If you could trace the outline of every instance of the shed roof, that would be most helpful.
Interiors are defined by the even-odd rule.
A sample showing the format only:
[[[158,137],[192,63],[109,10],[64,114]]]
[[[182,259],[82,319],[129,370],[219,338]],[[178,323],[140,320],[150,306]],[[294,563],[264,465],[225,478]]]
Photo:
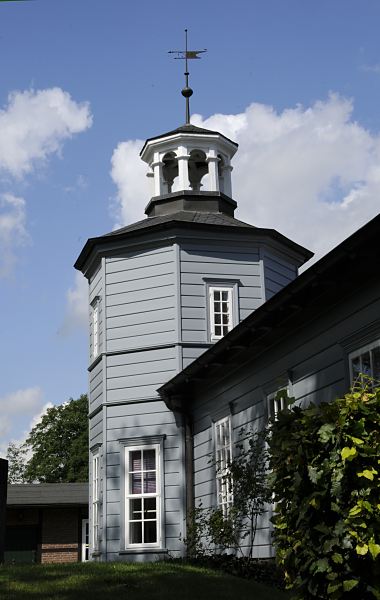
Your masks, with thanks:
[[[304,323],[306,313],[308,319],[322,310],[342,300],[352,289],[377,276],[380,259],[380,213],[377,216],[345,240],[248,316],[224,337],[174,377],[157,390],[170,408],[181,408],[178,404],[186,397],[190,397],[192,388],[200,383],[220,378],[228,367],[243,364],[249,356],[258,355],[277,343],[292,332],[296,321]]]
[[[87,505],[89,496],[88,483],[42,483],[38,484],[9,484],[7,490],[7,506],[11,507],[14,506],[70,506]]]

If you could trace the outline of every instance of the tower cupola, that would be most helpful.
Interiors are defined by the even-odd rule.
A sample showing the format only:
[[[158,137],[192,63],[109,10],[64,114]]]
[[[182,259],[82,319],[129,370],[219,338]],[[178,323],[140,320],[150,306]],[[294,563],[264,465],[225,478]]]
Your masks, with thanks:
[[[148,164],[149,168],[148,177],[153,179],[153,197],[169,194],[173,192],[189,190],[196,192],[202,191],[215,192],[221,192],[227,196],[232,197],[231,174],[232,169],[231,160],[237,149],[237,144],[218,132],[205,129],[190,124],[186,124],[172,131],[147,140],[140,154],[142,160]]]

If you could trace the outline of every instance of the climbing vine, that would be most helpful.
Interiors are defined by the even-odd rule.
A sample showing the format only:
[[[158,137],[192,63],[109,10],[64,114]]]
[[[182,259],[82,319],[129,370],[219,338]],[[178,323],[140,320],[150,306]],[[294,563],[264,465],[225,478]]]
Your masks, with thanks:
[[[276,510],[274,518],[274,541],[279,563],[284,568],[287,586],[295,591],[297,599],[380,599],[380,488],[379,483],[380,461],[380,389],[372,390],[373,383],[368,380],[354,388],[342,398],[317,406],[311,405],[305,409],[295,406],[280,413],[277,421],[272,423],[269,439],[271,482]]]

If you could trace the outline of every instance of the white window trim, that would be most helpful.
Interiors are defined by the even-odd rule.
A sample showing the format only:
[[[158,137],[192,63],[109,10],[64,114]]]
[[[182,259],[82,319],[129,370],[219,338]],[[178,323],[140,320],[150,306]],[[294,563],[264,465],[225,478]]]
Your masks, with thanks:
[[[100,297],[96,296],[91,303],[91,357],[93,361],[99,356],[100,352]]]
[[[148,548],[162,548],[162,517],[161,506],[162,502],[161,475],[162,464],[161,457],[161,444],[145,444],[133,446],[126,445],[124,449],[125,455],[125,507],[125,549]],[[156,512],[157,532],[157,542],[153,543],[131,543],[129,538],[130,508],[130,500],[140,498],[152,498],[156,498]],[[156,493],[151,493],[131,494],[129,491],[129,457],[131,452],[136,451],[144,451],[154,449],[156,453]],[[142,517],[142,522],[145,520]]]
[[[373,377],[372,357],[371,350],[380,347],[380,339],[378,339],[357,349],[357,350],[350,352],[348,356],[349,361],[350,381],[350,385],[354,385],[354,377],[353,372],[352,363],[355,358],[360,357],[367,352],[371,353],[370,354],[371,365],[372,375]]]
[[[214,446],[215,456],[216,478],[216,500],[217,506],[222,512],[224,517],[227,517],[229,509],[233,503],[233,493],[228,480],[224,478],[228,472],[228,463],[232,461],[232,422],[230,415],[214,422]],[[218,430],[222,428],[225,423],[227,423],[228,435],[229,439],[227,444],[221,445],[217,444],[220,436]],[[227,459],[222,458],[222,461],[225,465],[220,466],[220,461],[218,457],[219,452],[227,454]]]
[[[92,517],[91,542],[93,551],[99,551],[100,542],[100,503],[101,505],[100,496],[100,455],[98,451],[93,453],[92,458]]]
[[[234,290],[232,285],[210,285],[208,289],[209,303],[209,313],[210,317],[209,322],[209,333],[211,341],[217,341],[221,339],[225,334],[221,333],[220,335],[215,335],[215,327],[220,325],[221,328],[224,324],[215,324],[214,298],[214,292],[227,292],[228,294],[228,301],[227,299],[229,309],[228,312],[228,322],[227,324],[228,332],[232,330],[235,325],[234,320]]]

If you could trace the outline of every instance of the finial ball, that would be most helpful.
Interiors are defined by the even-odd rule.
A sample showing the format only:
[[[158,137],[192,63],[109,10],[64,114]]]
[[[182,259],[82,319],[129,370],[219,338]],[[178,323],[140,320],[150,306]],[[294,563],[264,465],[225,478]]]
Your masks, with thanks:
[[[181,92],[182,95],[186,98],[190,98],[192,96],[193,92],[193,91],[190,87],[186,86],[188,87],[183,88]]]

